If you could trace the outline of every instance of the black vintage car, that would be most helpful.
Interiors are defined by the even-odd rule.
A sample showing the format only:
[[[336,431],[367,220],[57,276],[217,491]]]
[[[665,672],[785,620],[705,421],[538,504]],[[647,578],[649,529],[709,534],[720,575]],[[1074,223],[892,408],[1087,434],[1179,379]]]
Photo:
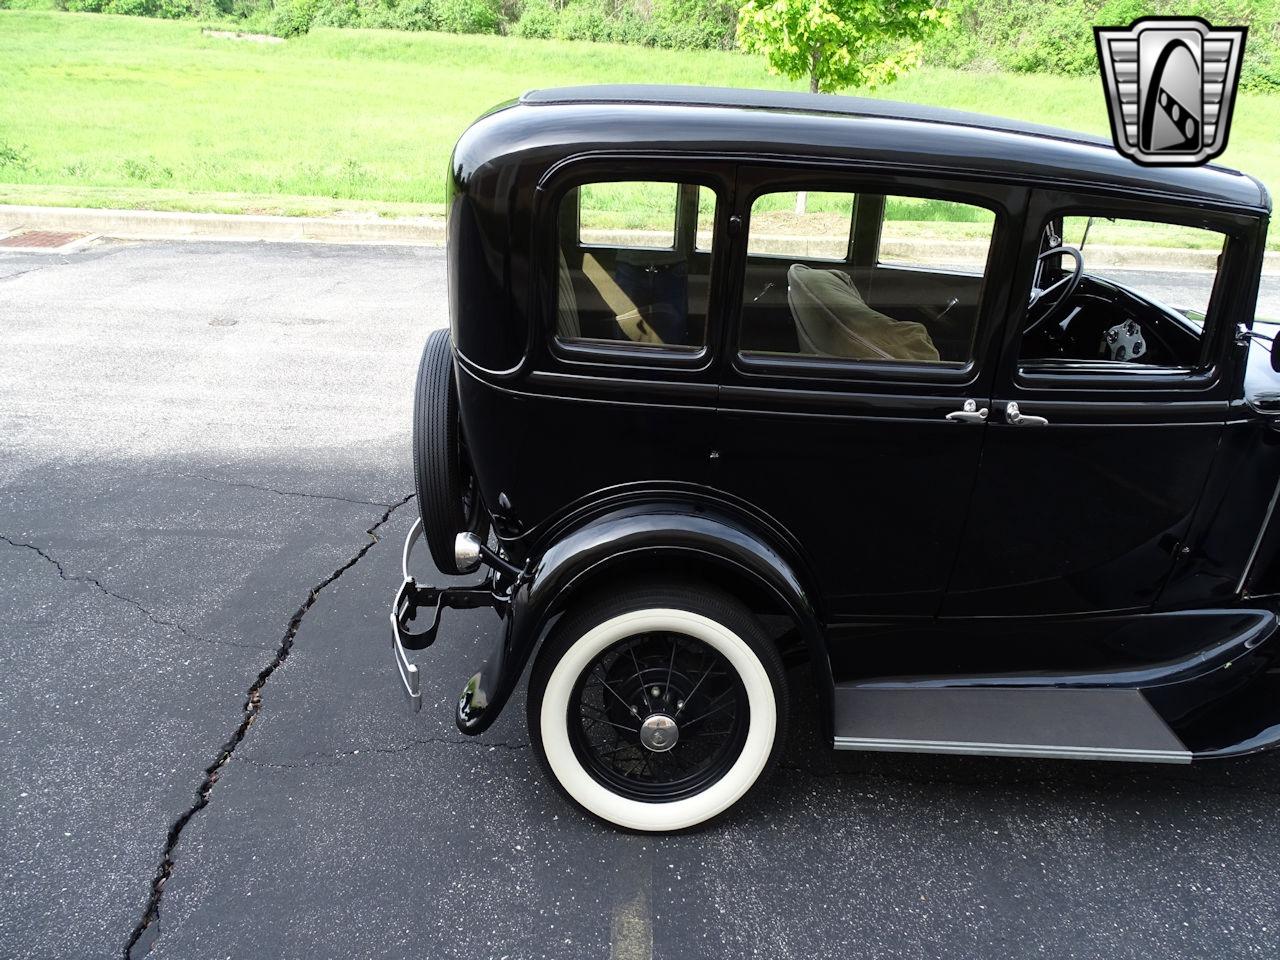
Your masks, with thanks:
[[[712,89],[609,86],[532,92],[481,117],[457,143],[449,173],[448,245],[451,327],[428,338],[417,383],[413,447],[421,517],[405,546],[405,578],[391,610],[397,665],[410,698],[420,701],[418,670],[406,654],[433,642],[444,607],[492,607],[501,618],[489,656],[462,688],[455,717],[465,735],[486,730],[528,667],[529,734],[552,779],[585,811],[637,831],[685,829],[726,811],[766,774],[784,743],[790,664],[808,662],[822,737],[837,749],[1181,762],[1261,751],[1280,742],[1280,517],[1280,388],[1264,323],[1254,322],[1271,201],[1258,180],[1224,168],[1138,168],[1103,140],[1012,121],[859,99]],[[426,586],[410,575],[411,548],[422,537],[442,575],[486,570],[474,586]]]

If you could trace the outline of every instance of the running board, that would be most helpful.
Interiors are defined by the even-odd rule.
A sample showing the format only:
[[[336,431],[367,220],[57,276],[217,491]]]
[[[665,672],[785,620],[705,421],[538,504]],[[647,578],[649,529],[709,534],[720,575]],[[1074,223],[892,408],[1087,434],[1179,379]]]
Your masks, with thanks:
[[[1135,688],[1024,688],[913,686],[891,687],[848,684],[835,686],[835,749],[852,750],[1189,763],[1193,755]]]

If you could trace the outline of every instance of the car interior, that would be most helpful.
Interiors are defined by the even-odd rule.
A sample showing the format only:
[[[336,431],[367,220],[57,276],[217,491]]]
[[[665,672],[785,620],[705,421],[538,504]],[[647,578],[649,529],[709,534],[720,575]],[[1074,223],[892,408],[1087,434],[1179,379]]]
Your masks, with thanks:
[[[986,247],[977,243],[966,264],[945,263],[946,257],[933,255],[927,240],[896,261],[886,262],[880,252],[887,198],[883,195],[845,194],[851,216],[834,226],[828,218],[825,243],[816,246],[805,235],[804,216],[787,217],[781,225],[769,223],[768,194],[753,204],[741,317],[740,350],[749,353],[813,355],[844,359],[962,364],[970,358],[983,282]],[[799,206],[836,195],[810,196],[794,202]],[[789,204],[796,193],[780,195]]]
[[[714,210],[714,194],[696,184],[643,184],[670,188],[670,208],[656,210],[643,220],[643,227],[598,227],[582,191],[576,188],[566,194],[560,205],[557,334],[562,339],[616,341],[696,348],[704,344],[711,268],[710,218]]]
[[[1019,360],[1043,365],[1096,363],[1112,369],[1155,367],[1189,369],[1199,364],[1202,354],[1203,326],[1216,279],[1216,269],[1185,269],[1170,278],[1158,270],[1125,268],[1125,254],[1155,239],[1169,242],[1170,235],[1157,224],[1106,219],[1106,229],[1132,242],[1128,248],[1105,243],[1088,246],[1090,231],[1096,236],[1095,217],[1056,218],[1044,227]],[[1188,243],[1188,234],[1201,234],[1212,243],[1211,231],[1171,227],[1174,242]],[[1172,307],[1154,295],[1162,285],[1176,301]],[[1162,250],[1147,246],[1148,253],[1139,257],[1143,262],[1162,256]],[[1063,241],[1064,232],[1081,238],[1074,244]]]
[[[963,364],[971,358],[991,236],[977,226],[959,243],[923,234],[894,242],[890,235],[903,226],[885,214],[899,198],[873,194],[809,194],[807,200],[827,210],[802,210],[806,196],[766,193],[753,204],[741,307],[739,348],[742,352],[886,362]],[[705,343],[710,281],[714,194],[693,183],[592,184],[570,190],[561,202],[558,225],[557,332],[560,339],[627,342],[693,349]],[[1046,366],[1097,363],[1112,369],[1151,367],[1191,368],[1201,360],[1203,323],[1214,280],[1212,271],[1183,277],[1169,289],[1188,302],[1169,307],[1150,292],[1163,281],[1149,270],[1125,269],[1122,246],[1087,244],[1096,217],[1057,217],[1045,225],[1020,348],[1020,362]],[[971,219],[975,211],[995,221],[988,211],[966,204],[905,198],[908,203],[929,203]],[[638,221],[632,213],[594,209],[636,204],[638,197],[648,205]],[[614,194],[587,199],[593,185],[616,189]],[[1077,244],[1062,239],[1068,228],[1079,233]],[[1122,234],[1146,242],[1142,229]],[[627,187],[644,188],[648,193],[626,194]]]
[[[744,352],[823,356],[845,359],[963,364],[969,358],[982,288],[985,246],[973,262],[959,267],[920,263],[882,263],[876,258],[886,197],[845,194],[845,215],[835,236],[817,238],[820,254],[815,256],[804,225],[758,250],[749,245],[739,347]],[[560,338],[656,344],[693,348],[704,344],[711,268],[710,219],[715,207],[712,192],[693,184],[672,184],[672,207],[668,221],[650,212],[643,229],[604,229],[588,226],[597,219],[582,188],[568,191],[560,205],[557,331]]]

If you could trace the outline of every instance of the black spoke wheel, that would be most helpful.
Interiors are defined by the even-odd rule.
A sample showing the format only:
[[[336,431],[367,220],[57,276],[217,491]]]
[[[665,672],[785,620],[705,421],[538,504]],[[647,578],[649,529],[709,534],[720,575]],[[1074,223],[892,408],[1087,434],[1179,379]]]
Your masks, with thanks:
[[[622,796],[652,802],[673,801],[699,792],[724,775],[740,755],[749,722],[749,706],[744,685],[725,657],[703,641],[673,632],[655,632],[628,638],[610,646],[595,658],[573,689],[567,721],[575,754],[595,779]]]
[[[530,676],[527,710],[532,743],[543,766],[559,789],[583,810],[610,823],[637,831],[678,831],[711,821],[734,805],[768,774],[784,741],[788,711],[786,681],[778,651],[749,610],[737,599],[717,589],[654,586],[625,588],[581,601],[566,611],[540,649]]]

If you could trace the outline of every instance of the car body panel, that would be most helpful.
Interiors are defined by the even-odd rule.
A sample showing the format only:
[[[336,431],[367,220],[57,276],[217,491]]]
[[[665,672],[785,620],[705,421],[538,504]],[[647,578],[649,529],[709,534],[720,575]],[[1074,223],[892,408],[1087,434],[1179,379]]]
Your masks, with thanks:
[[[487,729],[509,697],[530,656],[572,600],[579,600],[600,589],[605,575],[630,583],[644,582],[679,569],[692,583],[725,578],[765,594],[792,618],[809,650],[819,692],[829,692],[832,683],[818,613],[803,572],[785,541],[760,517],[752,517],[732,503],[677,489],[657,490],[641,488],[615,491],[588,500],[562,522],[510,593],[510,613],[485,665],[469,680],[457,707],[458,729],[473,734]]]
[[[1271,200],[1257,180],[1219,167],[1137,168],[1100,139],[1004,120],[849,98],[696,89],[604,87],[535,92],[496,108],[463,133],[450,162],[448,204],[450,304],[463,432],[501,555],[523,572],[508,587],[501,637],[458,704],[458,725],[467,734],[488,728],[565,606],[603,586],[609,571],[627,581],[662,570],[737,581],[792,619],[814,666],[822,731],[832,733],[834,686],[893,676],[901,682],[1141,688],[1197,756],[1270,745],[1270,718],[1204,720],[1236,693],[1254,703],[1275,669],[1275,643],[1261,643],[1224,662],[1219,654],[1242,636],[1231,625],[1275,615],[1249,598],[1280,594],[1280,525],[1273,511],[1280,487],[1280,382],[1266,345],[1236,336],[1250,326]],[[980,198],[997,213],[997,226],[982,294],[956,287],[978,324],[970,362],[890,371],[806,358],[761,357],[738,351],[751,198],[764,189],[858,188],[862,183],[885,192]],[[1044,215],[1088,202],[1220,229],[1231,237],[1220,316],[1211,317],[1205,363],[1177,378],[1142,376],[1125,382],[1070,363],[1052,374],[1020,367],[1015,359]],[[699,350],[636,350],[626,344],[566,343],[555,336],[555,214],[566,191],[593,178],[674,180],[706,186],[716,193],[706,345]],[[879,289],[904,291],[952,281],[908,269],[882,272]],[[1011,400],[1049,423],[1029,430],[1002,421]],[[967,400],[991,410],[986,424],[947,422]],[[1205,666],[1165,675],[1177,662]]]

